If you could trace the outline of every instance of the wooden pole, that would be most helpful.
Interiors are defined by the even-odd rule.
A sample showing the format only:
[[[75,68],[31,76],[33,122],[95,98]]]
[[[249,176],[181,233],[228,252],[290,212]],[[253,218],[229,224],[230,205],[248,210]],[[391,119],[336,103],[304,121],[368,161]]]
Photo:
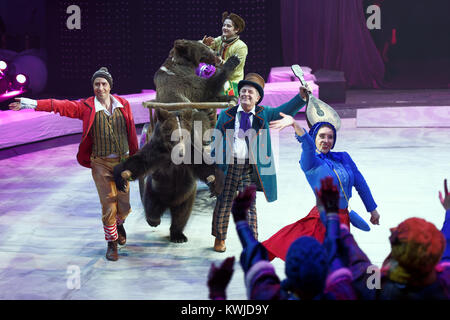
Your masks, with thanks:
[[[230,107],[234,105],[233,103],[225,102],[195,102],[173,103],[163,103],[151,101],[145,101],[142,105],[146,108],[160,108],[164,109],[168,111],[173,111],[182,109],[186,108],[205,109],[221,109]]]
[[[174,111],[188,108],[195,109],[222,109],[231,107],[236,104],[232,102],[189,102],[165,103],[157,102],[153,100],[148,101],[144,101],[142,104],[144,107],[149,109],[150,117],[150,124],[147,133],[147,142],[154,129],[156,120],[153,114],[153,108],[160,108],[169,111]]]

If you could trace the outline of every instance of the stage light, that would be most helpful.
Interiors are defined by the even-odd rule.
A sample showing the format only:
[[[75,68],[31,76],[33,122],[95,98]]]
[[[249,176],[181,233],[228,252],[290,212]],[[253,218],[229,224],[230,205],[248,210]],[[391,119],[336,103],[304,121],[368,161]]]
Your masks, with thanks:
[[[5,78],[6,78],[7,68],[8,66],[6,62],[2,60],[0,60],[0,79]],[[1,94],[3,92],[1,91],[0,91]]]
[[[28,83],[28,78],[23,74],[17,74],[11,84],[11,87],[9,87],[13,90],[18,90],[25,91],[26,87]]]
[[[18,74],[16,77],[16,80],[18,83],[23,85],[27,80],[26,76],[22,74]]]
[[[27,80],[26,83],[26,87],[27,91],[30,90],[33,94],[37,94],[43,91],[46,86],[47,80],[47,69],[46,65],[42,59],[36,56],[30,54],[28,55],[22,55],[16,56],[13,60],[8,63],[8,69],[12,68],[8,74],[15,75],[21,74],[26,75]],[[11,70],[14,66],[14,72]],[[11,81],[15,80],[12,77]]]
[[[0,59],[0,102],[10,99],[16,96],[21,94],[29,89],[29,77],[22,73],[16,73],[14,64],[9,65],[4,61]]]

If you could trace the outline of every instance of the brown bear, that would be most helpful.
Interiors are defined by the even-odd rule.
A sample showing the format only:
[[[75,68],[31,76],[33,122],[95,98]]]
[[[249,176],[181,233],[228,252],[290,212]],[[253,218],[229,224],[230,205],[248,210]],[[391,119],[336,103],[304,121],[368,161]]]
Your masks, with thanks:
[[[223,172],[213,164],[203,162],[203,145],[195,146],[193,140],[195,135],[193,121],[200,121],[202,125],[202,133],[215,127],[216,113],[212,108],[200,111],[189,109],[176,112],[170,112],[158,109],[156,112],[157,122],[149,142],[145,144],[139,152],[115,168],[114,173],[115,180],[118,188],[123,190],[124,182],[121,173],[127,170],[131,172],[131,179],[140,178],[140,182],[143,186],[144,177],[148,175],[144,186],[141,190],[141,198],[145,209],[146,219],[150,226],[159,226],[164,211],[169,208],[171,213],[170,240],[174,242],[187,242],[187,237],[182,233],[190,216],[196,195],[197,178],[208,184],[212,195],[218,195],[223,189]],[[187,102],[236,102],[237,97],[221,95],[224,84],[239,63],[239,57],[230,57],[222,68],[218,69],[214,75],[208,79],[197,76],[195,71],[201,61],[212,65],[215,60],[215,53],[201,42],[189,40],[176,40],[166,60],[153,77],[157,92],[156,101],[164,103]],[[175,164],[172,157],[180,143],[171,139],[173,130],[184,129],[191,133],[189,141],[185,141],[185,150],[189,152],[191,159],[190,164]],[[195,164],[194,157],[202,159],[201,163]],[[214,177],[216,182],[210,182],[208,178]]]
[[[153,133],[149,141],[134,155],[114,168],[114,179],[119,190],[124,190],[125,181],[122,175],[123,172],[129,173],[132,181],[149,173],[144,190],[143,202],[147,221],[149,225],[155,227],[159,225],[164,211],[169,208],[171,213],[170,242],[187,242],[187,237],[182,233],[190,216],[195,199],[198,179],[208,184],[212,195],[219,195],[223,189],[224,177],[223,172],[213,163],[209,161],[204,162],[202,142],[194,141],[194,136],[199,133],[194,132],[194,121],[201,121],[203,132],[211,127],[207,115],[203,112],[190,109],[174,112],[170,112],[157,108],[155,112],[157,120]],[[189,134],[190,139],[182,140],[172,139],[172,133],[185,129]],[[178,157],[183,149],[185,153],[185,162],[176,164],[173,157]],[[196,159],[201,159],[200,163],[196,163]]]
[[[163,64],[157,71],[154,76],[154,83],[156,87],[156,101],[164,103],[185,102],[237,102],[237,97],[222,95],[223,87],[233,70],[239,65],[240,61],[238,57],[234,56],[230,57],[222,67],[217,69],[215,73],[212,77],[206,79],[196,75],[195,71],[201,61],[208,64],[214,64],[215,58],[215,52],[199,41],[187,40],[179,39],[174,42],[174,46],[171,50],[168,57]]]

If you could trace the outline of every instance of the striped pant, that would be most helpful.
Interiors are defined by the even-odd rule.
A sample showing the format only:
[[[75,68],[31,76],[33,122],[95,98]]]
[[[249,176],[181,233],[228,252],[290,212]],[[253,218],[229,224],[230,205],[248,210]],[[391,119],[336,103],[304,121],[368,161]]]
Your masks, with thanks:
[[[230,164],[228,167],[227,174],[225,178],[224,190],[220,196],[218,196],[213,216],[212,227],[212,235],[221,240],[225,240],[233,201],[238,191],[243,191],[247,185],[252,184],[251,178],[252,166],[248,164]],[[247,220],[256,240],[258,236],[257,226],[256,198],[247,214]]]

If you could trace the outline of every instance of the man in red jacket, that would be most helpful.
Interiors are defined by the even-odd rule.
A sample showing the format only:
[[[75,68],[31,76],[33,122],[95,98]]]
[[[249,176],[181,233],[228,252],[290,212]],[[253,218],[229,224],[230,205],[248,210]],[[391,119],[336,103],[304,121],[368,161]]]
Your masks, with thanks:
[[[91,79],[95,96],[82,100],[75,101],[50,99],[36,100],[25,98],[16,98],[17,101],[9,104],[10,110],[32,109],[39,111],[54,112],[66,117],[77,118],[83,121],[83,133],[77,156],[78,162],[83,166],[92,169],[92,175],[97,188],[102,208],[102,220],[104,228],[105,238],[108,243],[106,258],[112,261],[118,260],[117,244],[126,244],[126,234],[123,224],[131,209],[129,198],[129,185],[127,184],[125,192],[117,191],[113,177],[113,168],[122,160],[136,153],[138,149],[138,141],[131,108],[128,101],[118,96],[110,94],[113,82],[112,77],[107,68],[103,67],[94,73]]]

